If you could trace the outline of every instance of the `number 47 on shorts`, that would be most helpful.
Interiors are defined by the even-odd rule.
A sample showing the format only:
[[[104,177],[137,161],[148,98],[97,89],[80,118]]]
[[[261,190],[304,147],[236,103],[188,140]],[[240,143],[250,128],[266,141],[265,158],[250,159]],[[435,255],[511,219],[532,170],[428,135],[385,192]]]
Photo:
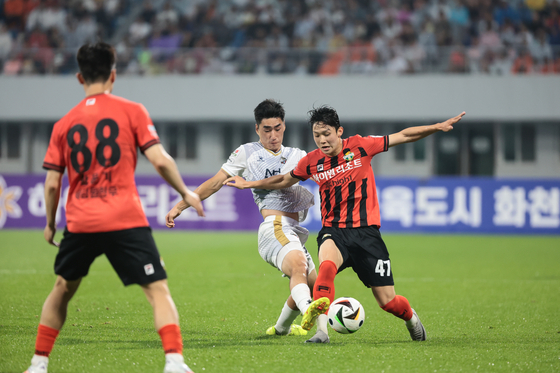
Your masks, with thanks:
[[[379,273],[381,277],[385,276],[389,276],[391,275],[391,271],[390,260],[386,260],[386,261],[379,259],[377,262],[375,269],[375,273]]]

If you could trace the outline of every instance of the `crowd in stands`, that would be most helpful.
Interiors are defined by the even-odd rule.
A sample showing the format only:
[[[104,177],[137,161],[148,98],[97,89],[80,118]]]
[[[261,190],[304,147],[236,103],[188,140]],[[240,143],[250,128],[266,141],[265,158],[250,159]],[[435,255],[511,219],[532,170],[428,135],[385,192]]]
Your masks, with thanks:
[[[127,14],[129,7],[128,0],[0,0],[0,69],[5,75],[28,74],[65,73],[74,73],[77,68],[75,54],[78,48],[85,43],[111,39],[118,25],[118,20]]]
[[[146,0],[142,2],[129,0],[1,0],[3,10],[0,20],[0,62],[3,74],[54,73],[68,73],[76,71],[73,55],[81,43],[102,39],[111,41],[118,50],[118,74],[323,74],[405,74],[438,72],[506,75],[511,74],[560,73],[560,0],[218,0]]]

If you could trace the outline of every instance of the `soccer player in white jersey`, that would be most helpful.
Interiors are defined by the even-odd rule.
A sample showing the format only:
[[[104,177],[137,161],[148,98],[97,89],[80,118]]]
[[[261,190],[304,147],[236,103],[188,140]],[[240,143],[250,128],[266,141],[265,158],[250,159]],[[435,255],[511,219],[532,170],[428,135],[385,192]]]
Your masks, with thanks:
[[[311,291],[317,277],[314,263],[304,245],[310,233],[298,223],[304,220],[308,209],[314,204],[312,192],[297,184],[288,188],[276,190],[252,189],[253,197],[264,219],[258,230],[258,251],[263,259],[289,277],[290,294],[275,325],[265,332],[270,335],[304,335],[312,328],[318,315],[323,314],[328,308],[330,301],[326,296],[313,301]],[[254,110],[255,122],[255,130],[259,137],[260,141],[244,144],[237,148],[217,173],[198,187],[195,191],[203,201],[221,189],[225,180],[233,176],[242,176],[247,180],[255,181],[264,179],[274,175],[289,173],[307,153],[301,149],[282,146],[285,129],[285,112],[280,102],[268,99],[260,103]],[[174,219],[178,217],[182,211],[189,207],[184,201],[180,201],[166,214],[166,224],[170,229],[175,226]],[[301,311],[303,315],[301,327],[292,323]]]

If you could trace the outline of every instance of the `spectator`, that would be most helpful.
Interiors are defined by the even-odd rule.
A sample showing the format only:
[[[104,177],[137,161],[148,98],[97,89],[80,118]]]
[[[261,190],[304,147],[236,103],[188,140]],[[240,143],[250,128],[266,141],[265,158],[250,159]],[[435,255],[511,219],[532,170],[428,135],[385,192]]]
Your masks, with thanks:
[[[451,34],[451,26],[444,11],[440,10],[437,20],[435,24],[435,34],[436,42],[438,46],[447,46],[451,45],[452,41]]]
[[[25,8],[25,4],[24,0],[4,0],[4,14],[6,22],[9,27],[19,30],[23,29],[24,22]]]
[[[421,30],[424,22],[431,18],[429,14],[429,9],[427,5],[425,0],[414,0],[413,5],[414,10],[411,16],[410,21],[416,30]]]
[[[74,19],[70,19],[67,26],[67,31],[64,35],[65,46],[69,49],[73,51],[77,51],[83,44],[83,40],[77,32],[77,27],[78,21]]]
[[[521,15],[516,8],[511,5],[508,1],[504,0],[500,0],[498,6],[494,9],[493,16],[494,19],[500,27],[506,20],[510,20],[514,24],[520,23],[521,19]]]
[[[77,25],[75,33],[81,45],[90,42],[95,42],[97,38],[98,29],[98,25],[91,14],[86,14],[84,18]]]
[[[502,43],[500,37],[493,27],[493,23],[490,21],[486,21],[486,26],[484,32],[480,36],[480,44],[482,47],[494,50],[502,46]]]
[[[542,63],[545,59],[550,60],[553,58],[552,50],[550,45],[548,42],[546,33],[544,29],[540,29],[537,34],[536,38],[533,41],[529,47],[530,53],[534,61],[538,63]]]
[[[468,28],[469,22],[469,13],[465,5],[463,0],[458,0],[453,2],[450,8],[449,21],[451,25],[451,29],[452,37],[454,44],[458,44],[462,43],[465,37]]]
[[[448,71],[451,73],[467,73],[467,63],[465,53],[462,47],[459,47],[454,49],[451,53],[449,58],[449,62]]]
[[[512,46],[516,44],[517,38],[516,31],[512,22],[509,19],[504,22],[500,28],[499,36],[500,36],[502,44],[506,46]]]
[[[520,51],[519,56],[514,60],[512,68],[512,74],[531,74],[533,71],[533,64],[534,66],[533,60],[529,52],[523,47]]]
[[[135,21],[130,25],[129,30],[129,36],[131,44],[136,44],[142,41],[149,36],[152,30],[151,24],[147,22],[145,17],[141,15],[141,16],[137,17]]]
[[[381,23],[381,29],[384,36],[386,39],[390,40],[394,39],[400,35],[402,30],[402,25],[398,22],[395,19],[391,14],[389,14],[385,22]]]
[[[152,1],[150,0],[146,0],[145,2],[144,0],[143,8],[141,13],[140,16],[144,22],[150,25],[154,23],[156,16],[157,13],[153,7]]]
[[[445,0],[437,0],[433,2],[433,4],[430,9],[430,13],[431,19],[435,20],[439,20],[442,16],[443,15],[446,20],[449,19],[450,11],[450,7],[447,3],[449,2]]]
[[[540,73],[545,74],[557,73],[560,72],[556,70],[557,65],[556,67],[555,65],[551,59],[547,57],[545,57],[541,65],[540,66]]]
[[[266,38],[265,45],[266,43],[266,48],[273,49],[285,49],[289,47],[289,40],[287,36],[283,32],[280,26],[274,25],[272,28],[272,32]]]
[[[6,61],[3,66],[3,70],[2,71],[4,75],[9,76],[14,76],[20,74],[21,71],[23,66],[23,54],[19,54],[13,58],[11,58]]]
[[[27,31],[33,30],[36,27],[42,27],[43,18],[46,11],[46,7],[44,2],[42,2],[30,12],[28,17],[26,21],[26,27],[25,27]]]
[[[478,37],[474,36],[471,39],[470,47],[469,45],[467,52],[467,57],[469,69],[470,73],[480,73],[481,71],[480,66],[484,51],[480,45]]]
[[[173,8],[171,2],[167,1],[165,4],[163,10],[156,14],[156,27],[160,28],[165,27],[169,24],[170,25],[177,25],[179,20],[179,15],[177,11]]]
[[[386,70],[389,74],[393,75],[398,74],[402,74],[408,72],[413,72],[413,69],[403,55],[398,52],[395,48],[390,48],[390,58],[387,64]]]
[[[36,25],[38,25],[41,30],[45,31],[53,27],[57,27],[61,31],[66,31],[66,12],[60,5],[57,0],[48,0],[45,2],[46,6],[41,8],[42,3],[30,13],[30,19],[32,15],[35,10],[40,9],[37,15]],[[32,29],[34,25],[32,25],[31,28]]]
[[[430,64],[435,62],[438,56],[437,51],[437,45],[435,36],[434,32],[435,28],[433,23],[429,20],[426,20],[422,26],[422,30],[418,37],[418,43],[423,49],[426,53],[426,58]]]
[[[407,61],[410,67],[412,68],[411,73],[417,73],[421,72],[424,63],[426,59],[426,52],[423,47],[419,44],[417,40],[413,40],[410,44],[405,47],[404,52],[404,57]]]
[[[4,61],[6,61],[10,54],[12,50],[13,45],[13,41],[11,35],[8,31],[7,27],[4,23],[0,22],[0,72],[3,67]]]
[[[560,55],[560,27],[558,28],[555,27],[550,30],[549,41],[549,43],[553,51],[554,58],[559,57]]]
[[[502,49],[498,51],[495,59],[490,63],[488,68],[490,73],[489,74],[503,76],[512,74],[512,60],[508,53],[506,49],[502,48]],[[490,51],[486,53],[494,53]]]
[[[529,9],[536,11],[542,11],[545,7],[547,3],[547,1],[545,0],[525,0],[525,3]]]

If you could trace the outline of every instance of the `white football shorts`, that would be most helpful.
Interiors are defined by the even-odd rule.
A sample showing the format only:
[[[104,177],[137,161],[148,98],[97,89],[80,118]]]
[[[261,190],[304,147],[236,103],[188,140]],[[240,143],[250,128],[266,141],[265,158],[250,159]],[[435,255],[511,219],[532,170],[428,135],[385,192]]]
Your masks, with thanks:
[[[304,253],[307,259],[308,269],[308,275],[315,267],[313,260],[304,245],[308,238],[310,232],[305,228],[300,226],[298,221],[285,216],[276,215],[272,215],[265,218],[264,222],[260,226],[258,232],[258,247],[259,253],[263,259],[274,267],[281,271],[283,261],[286,255],[291,251],[298,250]]]

